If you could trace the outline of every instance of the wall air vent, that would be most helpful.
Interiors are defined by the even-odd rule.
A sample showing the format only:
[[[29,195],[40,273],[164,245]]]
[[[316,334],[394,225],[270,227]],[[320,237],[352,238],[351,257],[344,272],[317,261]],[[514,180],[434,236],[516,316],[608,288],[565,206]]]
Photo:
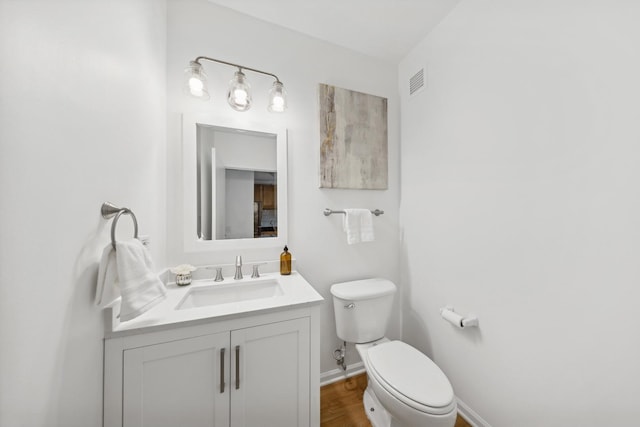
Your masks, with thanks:
[[[413,75],[409,80],[409,95],[413,95],[420,91],[420,90],[424,88],[425,84],[424,72],[424,68],[421,68],[418,72]]]

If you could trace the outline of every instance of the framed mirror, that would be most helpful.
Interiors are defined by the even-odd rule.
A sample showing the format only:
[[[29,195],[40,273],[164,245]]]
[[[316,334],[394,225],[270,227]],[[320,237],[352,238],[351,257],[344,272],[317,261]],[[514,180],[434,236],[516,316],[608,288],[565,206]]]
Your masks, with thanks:
[[[285,246],[287,235],[287,143],[285,130],[244,124],[240,127],[220,121],[213,122],[205,117],[184,114],[183,119],[183,142],[184,246],[186,252],[276,247]]]

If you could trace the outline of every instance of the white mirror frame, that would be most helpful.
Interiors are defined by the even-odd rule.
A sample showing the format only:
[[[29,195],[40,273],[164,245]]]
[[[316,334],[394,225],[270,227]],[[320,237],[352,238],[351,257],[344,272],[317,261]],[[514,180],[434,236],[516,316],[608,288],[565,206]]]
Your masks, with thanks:
[[[212,119],[208,116],[200,114],[183,114],[182,133],[182,155],[183,199],[183,218],[184,252],[202,252],[283,247],[287,242],[288,229],[287,170],[287,133],[285,128],[277,128],[261,125],[232,122],[221,119]],[[197,162],[196,149],[198,124],[230,128],[272,134],[276,135],[277,163],[277,175],[278,233],[277,237],[209,240],[197,240]]]

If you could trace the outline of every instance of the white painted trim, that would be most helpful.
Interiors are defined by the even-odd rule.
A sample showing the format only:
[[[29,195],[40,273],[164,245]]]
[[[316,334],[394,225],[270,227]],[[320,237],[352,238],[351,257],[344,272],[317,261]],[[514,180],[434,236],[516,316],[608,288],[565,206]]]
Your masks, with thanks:
[[[473,427],[491,427],[490,424],[481,417],[460,399],[461,398],[456,397],[458,409],[458,413]]]
[[[364,366],[362,362],[360,362],[347,366],[346,372],[339,368],[329,371],[321,373],[320,378],[320,386],[324,386],[359,374],[365,372]]]

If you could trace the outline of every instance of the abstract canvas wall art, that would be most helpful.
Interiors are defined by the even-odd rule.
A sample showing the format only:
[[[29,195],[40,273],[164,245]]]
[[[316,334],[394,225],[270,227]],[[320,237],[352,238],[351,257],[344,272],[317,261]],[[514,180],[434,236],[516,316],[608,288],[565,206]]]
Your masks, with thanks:
[[[321,142],[320,165],[320,188],[373,189],[381,190],[388,188],[388,160],[387,99],[385,98],[323,84],[319,84],[320,135]]]

